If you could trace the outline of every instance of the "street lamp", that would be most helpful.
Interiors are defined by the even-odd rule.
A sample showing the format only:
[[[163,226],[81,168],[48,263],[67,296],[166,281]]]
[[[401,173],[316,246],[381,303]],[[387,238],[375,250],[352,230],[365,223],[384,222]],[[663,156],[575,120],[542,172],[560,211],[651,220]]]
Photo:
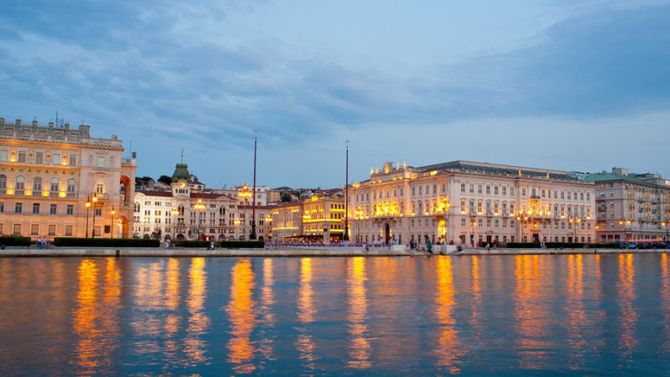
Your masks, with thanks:
[[[89,209],[91,206],[91,199],[90,194],[87,198],[85,205],[86,211],[86,223],[85,238],[89,238],[88,225],[89,213]]]
[[[93,216],[92,223],[92,234],[91,238],[95,238],[95,227],[96,211],[96,207],[98,200],[97,196],[93,196],[92,199]]]
[[[200,230],[201,216],[202,212],[205,208],[205,206],[202,200],[203,199],[198,199],[194,206],[195,209],[198,214],[197,219],[197,231],[198,235],[197,238],[199,241],[200,237]]]
[[[179,211],[177,208],[173,207],[171,210],[172,220],[172,241],[174,241],[174,239],[176,236],[176,229],[177,223],[175,220],[179,213]]]
[[[111,227],[110,238],[114,239],[113,235],[113,232],[115,224],[114,223],[115,208],[116,207],[112,206],[111,215],[111,219],[112,219],[111,223]]]

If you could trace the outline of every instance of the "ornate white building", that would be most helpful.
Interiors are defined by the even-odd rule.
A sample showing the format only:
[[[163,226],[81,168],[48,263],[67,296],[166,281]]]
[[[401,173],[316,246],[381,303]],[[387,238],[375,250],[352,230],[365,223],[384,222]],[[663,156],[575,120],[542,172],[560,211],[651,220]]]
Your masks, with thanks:
[[[40,126],[36,120],[26,126],[19,120],[8,124],[0,117],[0,234],[10,234],[26,236],[35,239],[41,237],[52,239],[56,237],[128,237],[132,228],[132,209],[136,164],[134,156],[130,159],[123,158],[123,143],[114,135],[110,138],[95,138],[90,136],[90,126],[83,124],[71,129],[68,123],[61,126],[50,123],[46,126]]]
[[[167,191],[158,191],[140,190],[135,193],[135,225],[133,236],[140,238],[158,238],[162,240],[174,239],[241,240],[248,239],[251,231],[252,208],[245,201],[222,192],[206,189],[205,185],[192,177],[186,164],[181,163],[176,165],[172,178],[171,190]],[[271,231],[269,211],[265,206],[256,206],[257,235],[259,239],[268,239]]]
[[[394,166],[387,162],[381,170],[371,171],[370,179],[350,186],[349,197],[350,239],[357,242],[380,243],[424,243],[427,236],[432,242],[451,242],[468,245],[499,242],[595,242],[595,188],[592,182],[579,181],[576,174],[560,171],[465,161],[455,161],[421,167],[410,167],[405,164]]]

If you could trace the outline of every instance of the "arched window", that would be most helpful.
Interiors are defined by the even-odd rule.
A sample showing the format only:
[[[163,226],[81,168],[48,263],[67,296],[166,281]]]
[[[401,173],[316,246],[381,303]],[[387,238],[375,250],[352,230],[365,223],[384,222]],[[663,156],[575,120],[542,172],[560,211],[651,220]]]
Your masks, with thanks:
[[[59,191],[59,179],[57,178],[52,178],[51,182],[50,183],[50,190],[53,194],[54,193]]]
[[[22,176],[18,176],[16,179],[16,184],[15,188],[17,196],[18,195],[22,195],[25,187],[25,178]]]
[[[225,214],[225,207],[222,205],[219,210],[219,214],[222,216],[226,215]]]
[[[69,179],[68,182],[67,189],[67,193],[69,194],[73,194],[75,193],[76,185],[76,181],[73,179]]]
[[[42,178],[40,177],[35,177],[33,180],[33,188],[34,194],[39,194],[39,193],[42,189]]]
[[[96,184],[95,193],[98,195],[104,194],[105,190],[104,185],[105,184],[99,183]]]

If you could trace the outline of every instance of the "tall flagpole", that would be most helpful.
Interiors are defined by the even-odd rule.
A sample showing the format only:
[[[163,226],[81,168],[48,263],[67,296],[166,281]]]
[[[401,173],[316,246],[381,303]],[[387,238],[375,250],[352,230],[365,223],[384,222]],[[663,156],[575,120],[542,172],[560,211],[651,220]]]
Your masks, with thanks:
[[[251,229],[250,240],[256,240],[257,236],[256,235],[256,171],[257,149],[257,137],[258,131],[254,129],[254,154],[253,177],[253,192],[252,197],[253,201],[252,206],[252,225]]]
[[[345,219],[344,230],[343,241],[349,241],[349,235],[348,212],[348,186],[349,158],[349,141],[347,138],[346,143],[346,151],[345,166],[346,164],[345,171]]]

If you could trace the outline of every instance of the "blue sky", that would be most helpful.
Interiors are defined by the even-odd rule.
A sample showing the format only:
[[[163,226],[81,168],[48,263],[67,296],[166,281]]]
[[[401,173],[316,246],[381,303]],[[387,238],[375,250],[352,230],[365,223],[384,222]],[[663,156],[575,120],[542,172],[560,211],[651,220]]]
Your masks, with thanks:
[[[419,165],[461,159],[594,172],[618,166],[670,175],[670,3],[666,1],[427,1],[316,1],[304,0],[160,1],[3,1],[0,5],[0,117],[47,121],[57,113],[74,125],[84,120],[98,137],[118,134],[139,156],[139,175],[171,174],[182,148],[191,170],[212,187],[251,181],[252,129],[259,132],[259,184],[326,187],[342,185],[345,139],[351,139],[351,180],[365,179],[371,167],[390,161]]]

